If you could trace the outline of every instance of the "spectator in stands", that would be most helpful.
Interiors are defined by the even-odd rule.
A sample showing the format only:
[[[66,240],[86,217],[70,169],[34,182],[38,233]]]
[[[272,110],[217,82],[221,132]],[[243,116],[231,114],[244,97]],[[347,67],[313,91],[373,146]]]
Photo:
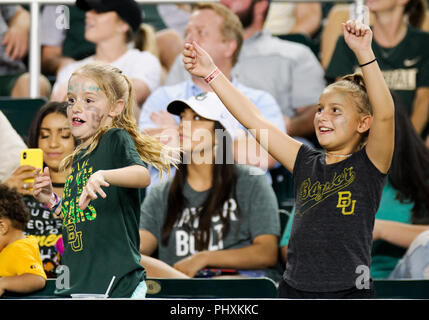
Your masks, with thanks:
[[[415,129],[425,139],[429,132],[428,120],[429,116],[429,33],[418,29],[424,20],[426,11],[426,0],[395,1],[368,1],[367,5],[370,11],[374,16],[372,28],[374,36],[373,49],[389,88],[399,95]],[[338,41],[330,63],[326,71],[326,77],[330,82],[343,75],[355,72],[358,68],[358,64],[352,52],[345,46],[344,38],[340,37]]]
[[[25,97],[29,97],[29,86],[30,80],[29,75],[26,71],[26,67],[23,60],[26,56],[28,52],[30,21],[30,15],[25,9],[18,5],[0,5],[0,36],[1,40],[0,49],[0,96]],[[40,76],[39,82],[40,90],[40,96],[49,97],[51,88],[49,81],[44,76]]]
[[[418,235],[409,246],[409,248],[403,258],[399,262],[389,277],[389,279],[429,279],[429,230],[426,230]]]
[[[322,93],[325,84],[323,71],[316,57],[306,45],[280,39],[271,35],[268,31],[263,29],[270,2],[266,0],[255,0],[249,1],[233,0],[229,1],[225,0],[220,2],[225,5],[238,15],[244,27],[244,42],[237,63],[232,71],[232,76],[245,85],[254,88],[267,91],[276,99],[285,118],[288,134],[303,137],[314,137],[313,120],[319,95]],[[176,83],[188,78],[189,74],[185,71],[180,57],[178,57],[166,80],[167,85]]]
[[[277,3],[271,3],[269,8],[268,15],[265,22],[264,27],[266,29],[273,35],[280,36],[290,34],[299,34],[309,38],[312,38],[320,28],[322,21],[322,7],[320,3],[316,2],[294,2],[296,3],[289,2]]]
[[[246,96],[250,98],[266,117],[284,132],[285,126],[279,106],[271,95],[266,92],[249,88],[238,82],[231,74],[231,69],[237,61],[241,46],[243,29],[239,20],[235,14],[223,5],[214,3],[202,3],[196,5],[189,21],[185,32],[187,41],[195,40],[210,53],[223,73],[232,79],[233,83],[243,91]],[[149,97],[143,106],[139,121],[139,128],[152,135],[161,134],[171,136],[177,135],[179,117],[174,117],[165,111],[169,102],[176,99],[187,99],[200,93],[212,91],[209,86],[203,79],[195,77],[173,85],[160,87]],[[267,169],[276,165],[276,160],[263,150],[255,157],[243,159],[238,159],[239,156],[247,153],[243,148],[251,149],[257,144],[254,138],[246,134],[234,134],[236,152],[234,152],[237,161],[258,166]],[[158,179],[156,171],[151,170],[152,187]],[[181,67],[185,71],[182,63]]]
[[[383,240],[374,242],[373,247],[371,273],[374,278],[387,278],[394,268],[398,261],[404,254],[418,234],[429,229],[429,151],[422,140],[415,132],[404,110],[397,104],[395,111],[395,149],[392,161],[392,165],[388,177],[388,181],[383,191],[382,198],[376,217],[373,236],[373,240]]]
[[[86,11],[85,39],[96,44],[96,50],[94,55],[79,61],[69,64],[58,73],[57,79],[53,89],[51,100],[58,101],[64,101],[66,96],[67,88],[67,83],[72,73],[78,67],[92,61],[98,61],[110,64],[121,69],[123,73],[131,79],[135,88],[137,105],[140,106],[145,100],[148,95],[160,85],[161,77],[161,67],[157,58],[152,54],[148,52],[142,52],[136,49],[129,49],[128,44],[133,38],[133,33],[139,29],[141,22],[141,17],[140,10],[137,4],[134,0],[117,1],[113,0],[105,0],[97,2],[90,2],[86,0],[76,0],[76,6]],[[135,108],[135,115],[138,116],[139,108]]]
[[[394,94],[395,102],[395,147],[387,182],[383,190],[381,201],[376,216],[373,234],[371,277],[375,279],[387,278],[404,254],[406,249],[410,247],[411,242],[422,232],[429,229],[429,152],[421,138],[417,135],[410,122],[397,97]],[[285,260],[290,233],[294,214],[292,212],[280,243],[283,259]]]
[[[285,134],[264,118],[251,101],[241,94],[219,70],[208,54],[195,42],[186,44],[183,53],[183,61],[186,68],[192,74],[209,80],[209,84],[234,116],[248,128],[265,129],[269,131],[269,141],[262,143],[294,176],[297,212],[294,219],[285,272],[279,286],[279,297],[302,298],[372,298],[375,294],[369,278],[362,281],[363,287],[357,286],[357,273],[361,268],[368,269],[371,263],[370,252],[374,219],[391,162],[394,148],[394,103],[371,48],[372,32],[368,26],[356,21],[350,21],[343,26],[345,40],[357,57],[363,70],[363,76],[356,74],[346,76],[326,88],[320,98],[318,110],[314,122],[320,145],[325,148],[322,152],[311,148]],[[259,142],[262,136],[257,131],[255,135]]]
[[[172,101],[167,108],[168,112],[180,116],[181,120],[179,128],[181,146],[183,151],[182,160],[174,178],[154,186],[143,202],[140,227],[141,245],[140,252],[145,255],[152,255],[158,248],[158,258],[191,277],[198,275],[206,267],[236,269],[239,275],[280,277],[273,268],[277,261],[277,238],[279,230],[278,207],[274,192],[260,169],[231,163],[232,141],[230,134],[234,129],[234,119],[213,92],[209,92],[189,99]]]
[[[43,73],[49,75],[57,75],[57,72],[63,68],[68,64],[77,60],[81,60],[95,54],[95,44],[86,40],[84,35],[85,31],[85,12],[74,5],[67,7],[68,13],[68,17],[65,9],[55,5],[45,5],[42,10],[41,25],[40,24],[41,31],[40,36],[42,48],[41,55],[41,68]],[[64,19],[59,16],[63,15]]]
[[[321,37],[320,58],[323,69],[326,69],[330,61],[335,48],[338,37],[340,37],[342,33],[341,24],[347,22],[355,13],[351,11],[356,9],[353,4],[340,4],[330,3],[334,4],[326,14],[326,22],[323,27]],[[408,19],[410,24],[425,31],[429,31],[429,10],[426,10],[426,14],[424,20],[421,24],[415,25],[416,21],[420,23],[417,19]],[[369,17],[369,23],[371,26],[374,19],[374,13],[368,11]],[[325,7],[330,4],[322,3]],[[410,12],[410,7],[408,9]]]
[[[28,142],[29,148],[40,148],[43,152],[44,165],[49,168],[49,173],[52,181],[54,193],[62,194],[65,183],[70,170],[60,171],[59,167],[62,160],[73,152],[76,144],[70,130],[70,126],[67,120],[67,102],[50,102],[40,108],[34,118],[29,131]],[[30,195],[24,196],[24,200],[31,213],[30,219],[25,228],[25,233],[36,236],[39,242],[40,253],[45,272],[49,278],[56,278],[56,269],[60,264],[60,256],[56,249],[57,242],[61,237],[62,227],[62,220],[51,215],[50,211],[45,208],[37,201],[32,197],[32,184],[27,184],[27,188],[25,194],[30,191]],[[28,169],[21,167],[11,176],[23,183],[22,177],[26,175],[34,177],[34,171],[36,168],[29,167]]]
[[[32,236],[25,236],[24,231],[25,225],[30,218],[30,214],[23,201],[21,196],[15,188],[11,189],[5,185],[0,185],[0,296],[2,296],[6,290],[12,292],[27,293],[39,290],[45,287],[46,280],[46,276],[43,269],[38,247],[37,240]]]
[[[21,192],[26,192],[27,194],[31,194],[31,192],[27,190],[24,190],[23,180],[28,178],[24,177],[18,181],[12,181],[11,174],[19,167],[20,159],[20,154],[21,150],[28,148],[22,139],[12,126],[5,115],[0,111],[0,183],[5,183],[7,180],[9,185],[17,188]]]

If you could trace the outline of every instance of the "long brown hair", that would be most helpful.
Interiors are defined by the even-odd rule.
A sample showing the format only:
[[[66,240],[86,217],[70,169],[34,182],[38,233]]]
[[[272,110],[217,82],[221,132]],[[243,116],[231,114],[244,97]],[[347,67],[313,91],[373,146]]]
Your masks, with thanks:
[[[77,75],[81,75],[95,81],[103,92],[105,93],[111,104],[121,99],[124,101],[124,108],[120,114],[112,120],[112,124],[109,126],[100,127],[91,139],[88,149],[84,155],[90,154],[96,148],[104,133],[113,128],[121,128],[126,130],[132,138],[136,147],[138,153],[143,161],[153,166],[161,172],[161,176],[165,170],[169,175],[171,165],[175,165],[178,161],[176,150],[167,146],[150,136],[140,133],[134,116],[135,96],[133,85],[127,76],[123,74],[121,70],[110,65],[99,63],[90,63],[81,67],[74,71],[71,77]],[[83,147],[79,145],[74,152],[63,160],[60,168],[64,169],[71,166],[76,155],[82,151]]]
[[[232,153],[232,139],[228,134],[222,135],[219,142],[220,148],[216,148],[216,157],[220,157],[221,161],[216,161],[212,166],[212,186],[206,199],[197,213],[199,221],[199,227],[195,234],[193,227],[193,218],[185,227],[188,232],[194,232],[195,240],[195,246],[198,251],[208,249],[209,242],[210,228],[212,217],[218,214],[222,222],[223,227],[222,232],[223,239],[229,231],[229,221],[228,216],[222,215],[223,205],[231,196],[235,198],[235,190],[237,179],[237,174],[235,164],[228,164],[227,157]],[[173,179],[169,190],[167,216],[166,220],[162,228],[161,241],[162,245],[167,245],[172,230],[175,223],[180,219],[182,212],[186,205],[183,193],[187,177],[187,164],[180,163]],[[220,123],[216,121],[214,127],[217,135],[220,129],[224,129]],[[239,215],[239,207],[236,214]]]
[[[408,23],[412,26],[416,28],[421,28],[425,19],[426,15],[427,5],[426,0],[410,0],[405,6],[404,10],[404,14],[406,14],[408,18]]]

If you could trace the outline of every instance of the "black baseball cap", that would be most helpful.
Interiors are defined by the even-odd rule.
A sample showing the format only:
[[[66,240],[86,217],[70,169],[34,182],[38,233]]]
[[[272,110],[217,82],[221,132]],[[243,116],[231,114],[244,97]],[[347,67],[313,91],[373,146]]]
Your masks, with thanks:
[[[98,12],[103,12],[114,11],[126,22],[130,25],[133,31],[137,31],[142,21],[141,11],[137,3],[133,0],[76,0],[76,6],[80,9],[84,11],[88,11],[92,9]]]

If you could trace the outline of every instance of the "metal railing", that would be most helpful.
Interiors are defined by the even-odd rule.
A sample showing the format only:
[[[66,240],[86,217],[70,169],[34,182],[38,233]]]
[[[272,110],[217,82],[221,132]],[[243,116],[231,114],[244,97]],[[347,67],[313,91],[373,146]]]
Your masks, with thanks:
[[[40,96],[39,79],[41,72],[41,56],[39,32],[40,9],[41,5],[74,5],[76,0],[0,0],[0,4],[14,4],[29,5],[30,9],[31,24],[30,29],[29,63],[30,85],[30,97],[35,98]],[[142,4],[162,4],[173,3],[188,4],[200,2],[218,2],[218,0],[178,0],[174,1],[166,0],[136,0],[137,3]],[[357,3],[363,3],[363,0],[272,0],[272,2],[324,2],[347,3],[355,2]]]

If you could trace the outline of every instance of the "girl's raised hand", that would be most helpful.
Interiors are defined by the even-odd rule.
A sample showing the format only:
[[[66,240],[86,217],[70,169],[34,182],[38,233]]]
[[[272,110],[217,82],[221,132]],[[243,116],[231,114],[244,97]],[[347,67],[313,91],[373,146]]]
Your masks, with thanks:
[[[34,198],[41,203],[44,204],[48,203],[52,195],[53,191],[53,189],[49,172],[49,168],[45,167],[43,171],[44,172],[40,172],[41,169],[39,168],[34,171],[33,195]]]
[[[81,210],[84,210],[92,199],[97,199],[97,192],[102,198],[106,198],[106,193],[102,190],[101,186],[109,187],[110,185],[105,179],[103,175],[103,171],[100,170],[92,174],[82,192],[79,199],[79,206]]]
[[[343,32],[345,41],[349,47],[355,54],[356,56],[369,50],[373,50],[371,48],[372,36],[372,32],[368,25],[366,25],[358,21],[354,20],[349,20],[345,23],[342,23]]]
[[[203,49],[194,41],[191,43],[185,43],[185,47],[183,51],[183,61],[185,68],[191,75],[204,78],[208,76],[216,67],[212,59],[208,53]]]

